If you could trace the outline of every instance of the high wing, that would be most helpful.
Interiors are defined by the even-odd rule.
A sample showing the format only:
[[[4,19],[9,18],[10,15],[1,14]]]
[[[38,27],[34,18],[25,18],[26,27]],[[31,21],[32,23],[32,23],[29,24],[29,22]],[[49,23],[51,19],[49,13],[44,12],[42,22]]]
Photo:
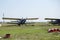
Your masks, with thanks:
[[[20,20],[24,18],[9,18],[5,17],[1,19],[10,20]],[[30,20],[37,20],[39,18],[25,18],[23,19]]]
[[[19,18],[10,18],[4,17],[1,19],[10,20],[22,20]]]
[[[60,20],[60,19],[56,18],[45,18],[45,20]]]
[[[37,20],[39,18],[26,18],[26,20]]]

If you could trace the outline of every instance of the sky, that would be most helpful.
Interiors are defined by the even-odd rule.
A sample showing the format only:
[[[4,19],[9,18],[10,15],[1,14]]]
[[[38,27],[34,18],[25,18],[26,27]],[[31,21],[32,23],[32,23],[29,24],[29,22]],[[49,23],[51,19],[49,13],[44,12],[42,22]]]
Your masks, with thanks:
[[[4,17],[21,18],[23,17],[24,18],[38,17],[39,19],[38,21],[45,21],[44,18],[60,18],[60,0],[0,0],[0,19],[2,19],[3,16],[3,13],[4,13]],[[1,20],[0,20],[1,21]]]

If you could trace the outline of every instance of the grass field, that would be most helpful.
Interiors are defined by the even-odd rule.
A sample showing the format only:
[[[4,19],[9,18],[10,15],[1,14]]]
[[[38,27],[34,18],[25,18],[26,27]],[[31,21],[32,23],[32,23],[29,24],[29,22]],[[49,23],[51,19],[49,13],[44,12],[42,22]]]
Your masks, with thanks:
[[[51,28],[60,28],[60,26],[54,26],[42,25],[37,25],[33,26],[29,25],[26,26],[24,25],[20,26],[4,26],[0,27],[0,36],[3,37],[4,37],[4,35],[9,33],[10,35],[11,33],[11,37],[6,39],[2,38],[0,38],[0,40],[60,40],[60,33],[55,33],[57,32],[53,33],[48,33],[48,29]]]

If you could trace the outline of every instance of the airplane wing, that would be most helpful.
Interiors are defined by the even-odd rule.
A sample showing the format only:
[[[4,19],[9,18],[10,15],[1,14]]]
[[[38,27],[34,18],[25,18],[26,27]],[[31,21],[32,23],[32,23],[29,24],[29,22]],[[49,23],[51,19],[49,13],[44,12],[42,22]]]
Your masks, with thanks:
[[[45,20],[60,20],[60,19],[56,18],[45,18]]]
[[[26,18],[26,20],[37,20],[39,18]]]
[[[19,18],[5,18],[7,17],[1,19],[10,20],[22,20]]]
[[[17,24],[19,23],[8,22],[5,23],[8,24]]]
[[[7,17],[1,19],[10,20],[20,20],[24,18],[5,18]],[[39,18],[25,18],[23,19],[30,20],[37,20]]]

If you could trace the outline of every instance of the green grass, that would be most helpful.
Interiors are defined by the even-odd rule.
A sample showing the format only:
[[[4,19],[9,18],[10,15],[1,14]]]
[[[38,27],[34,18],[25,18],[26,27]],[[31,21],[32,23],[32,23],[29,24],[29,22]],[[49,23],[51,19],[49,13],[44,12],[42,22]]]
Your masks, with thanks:
[[[0,27],[0,36],[3,37],[4,37],[4,35],[9,33],[10,35],[11,33],[11,37],[6,39],[2,38],[0,40],[60,40],[60,33],[55,33],[57,32],[53,33],[48,33],[48,29],[51,28],[60,28],[60,26],[42,26],[44,25],[40,26],[41,25],[37,26],[39,25],[31,26],[27,26],[21,25],[23,26],[7,26],[3,27],[5,26]]]

